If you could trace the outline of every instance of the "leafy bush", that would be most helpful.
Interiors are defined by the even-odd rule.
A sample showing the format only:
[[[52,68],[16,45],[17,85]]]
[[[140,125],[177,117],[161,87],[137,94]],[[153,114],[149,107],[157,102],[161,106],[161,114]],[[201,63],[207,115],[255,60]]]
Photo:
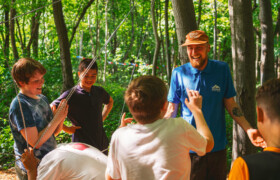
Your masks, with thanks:
[[[14,158],[13,145],[14,141],[13,140],[13,136],[12,136],[8,121],[7,119],[0,118],[1,125],[0,128],[0,165],[1,163],[0,169],[2,168],[6,169],[13,165],[14,164],[15,156]]]

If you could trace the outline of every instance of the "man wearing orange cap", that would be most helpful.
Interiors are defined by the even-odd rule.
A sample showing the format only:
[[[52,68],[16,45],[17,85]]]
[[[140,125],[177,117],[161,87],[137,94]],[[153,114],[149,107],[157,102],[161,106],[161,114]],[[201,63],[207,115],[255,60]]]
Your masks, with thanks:
[[[227,141],[226,136],[225,113],[225,108],[236,122],[244,129],[251,141],[256,146],[264,146],[264,142],[258,130],[252,128],[248,122],[244,117],[234,98],[236,94],[228,65],[224,62],[215,60],[208,59],[208,53],[210,50],[209,39],[205,32],[200,30],[196,30],[187,34],[185,43],[181,46],[186,46],[188,55],[190,62],[183,65],[173,70],[171,80],[168,98],[169,103],[167,112],[165,118],[176,117],[179,104],[181,104],[181,115],[184,119],[195,127],[196,125],[192,114],[185,104],[184,101],[187,96],[186,89],[189,89],[199,91],[203,98],[202,110],[208,125],[213,135],[215,144],[213,150],[202,157],[199,156],[193,152],[190,152],[191,162],[192,160],[191,175],[191,179],[206,180],[204,179],[226,180],[226,147]]]

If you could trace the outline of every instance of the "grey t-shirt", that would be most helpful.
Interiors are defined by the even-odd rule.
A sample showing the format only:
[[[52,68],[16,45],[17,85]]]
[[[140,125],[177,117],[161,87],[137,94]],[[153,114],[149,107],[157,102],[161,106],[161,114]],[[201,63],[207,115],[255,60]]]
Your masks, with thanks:
[[[34,99],[24,95],[24,94],[19,93],[17,97],[14,98],[10,106],[9,116],[10,120],[9,122],[14,139],[14,151],[18,159],[19,159],[18,155],[21,155],[27,147],[26,141],[20,132],[24,128],[24,124],[18,100],[17,98],[19,97],[22,110],[26,127],[36,127],[39,132],[43,130],[49,123],[53,119],[53,114],[50,108],[47,98],[43,95],[38,95],[39,99]],[[34,153],[37,158],[41,159],[49,152],[56,148],[56,143],[54,135],[53,135],[38,149],[34,149]],[[16,161],[17,165],[23,170],[26,171],[21,161]]]

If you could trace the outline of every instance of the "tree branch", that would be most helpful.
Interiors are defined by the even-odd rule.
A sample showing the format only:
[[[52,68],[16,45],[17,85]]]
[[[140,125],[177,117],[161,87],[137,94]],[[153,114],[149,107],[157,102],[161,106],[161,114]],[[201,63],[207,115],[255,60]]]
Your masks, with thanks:
[[[26,49],[30,49],[30,47],[33,42],[34,36],[36,31],[39,27],[39,21],[41,13],[41,12],[40,10],[37,14],[37,15],[34,16],[35,25],[34,26],[31,33],[31,37],[30,38],[27,46]]]
[[[75,34],[80,22],[84,16],[87,10],[91,5],[94,1],[95,0],[90,0],[85,7],[84,7],[82,12],[75,25],[73,28],[72,34],[69,42],[69,49],[71,46],[71,44],[75,35]]]

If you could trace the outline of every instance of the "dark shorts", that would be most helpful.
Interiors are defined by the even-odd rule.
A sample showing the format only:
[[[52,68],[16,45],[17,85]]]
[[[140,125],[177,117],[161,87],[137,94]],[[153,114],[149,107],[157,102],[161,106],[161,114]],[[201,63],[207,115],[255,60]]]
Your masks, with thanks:
[[[207,153],[205,156],[198,156],[197,154],[191,153],[190,152],[191,164],[191,174],[190,179],[193,180],[225,180],[226,178],[226,171],[227,167],[226,158],[226,150],[222,150],[220,151]]]

